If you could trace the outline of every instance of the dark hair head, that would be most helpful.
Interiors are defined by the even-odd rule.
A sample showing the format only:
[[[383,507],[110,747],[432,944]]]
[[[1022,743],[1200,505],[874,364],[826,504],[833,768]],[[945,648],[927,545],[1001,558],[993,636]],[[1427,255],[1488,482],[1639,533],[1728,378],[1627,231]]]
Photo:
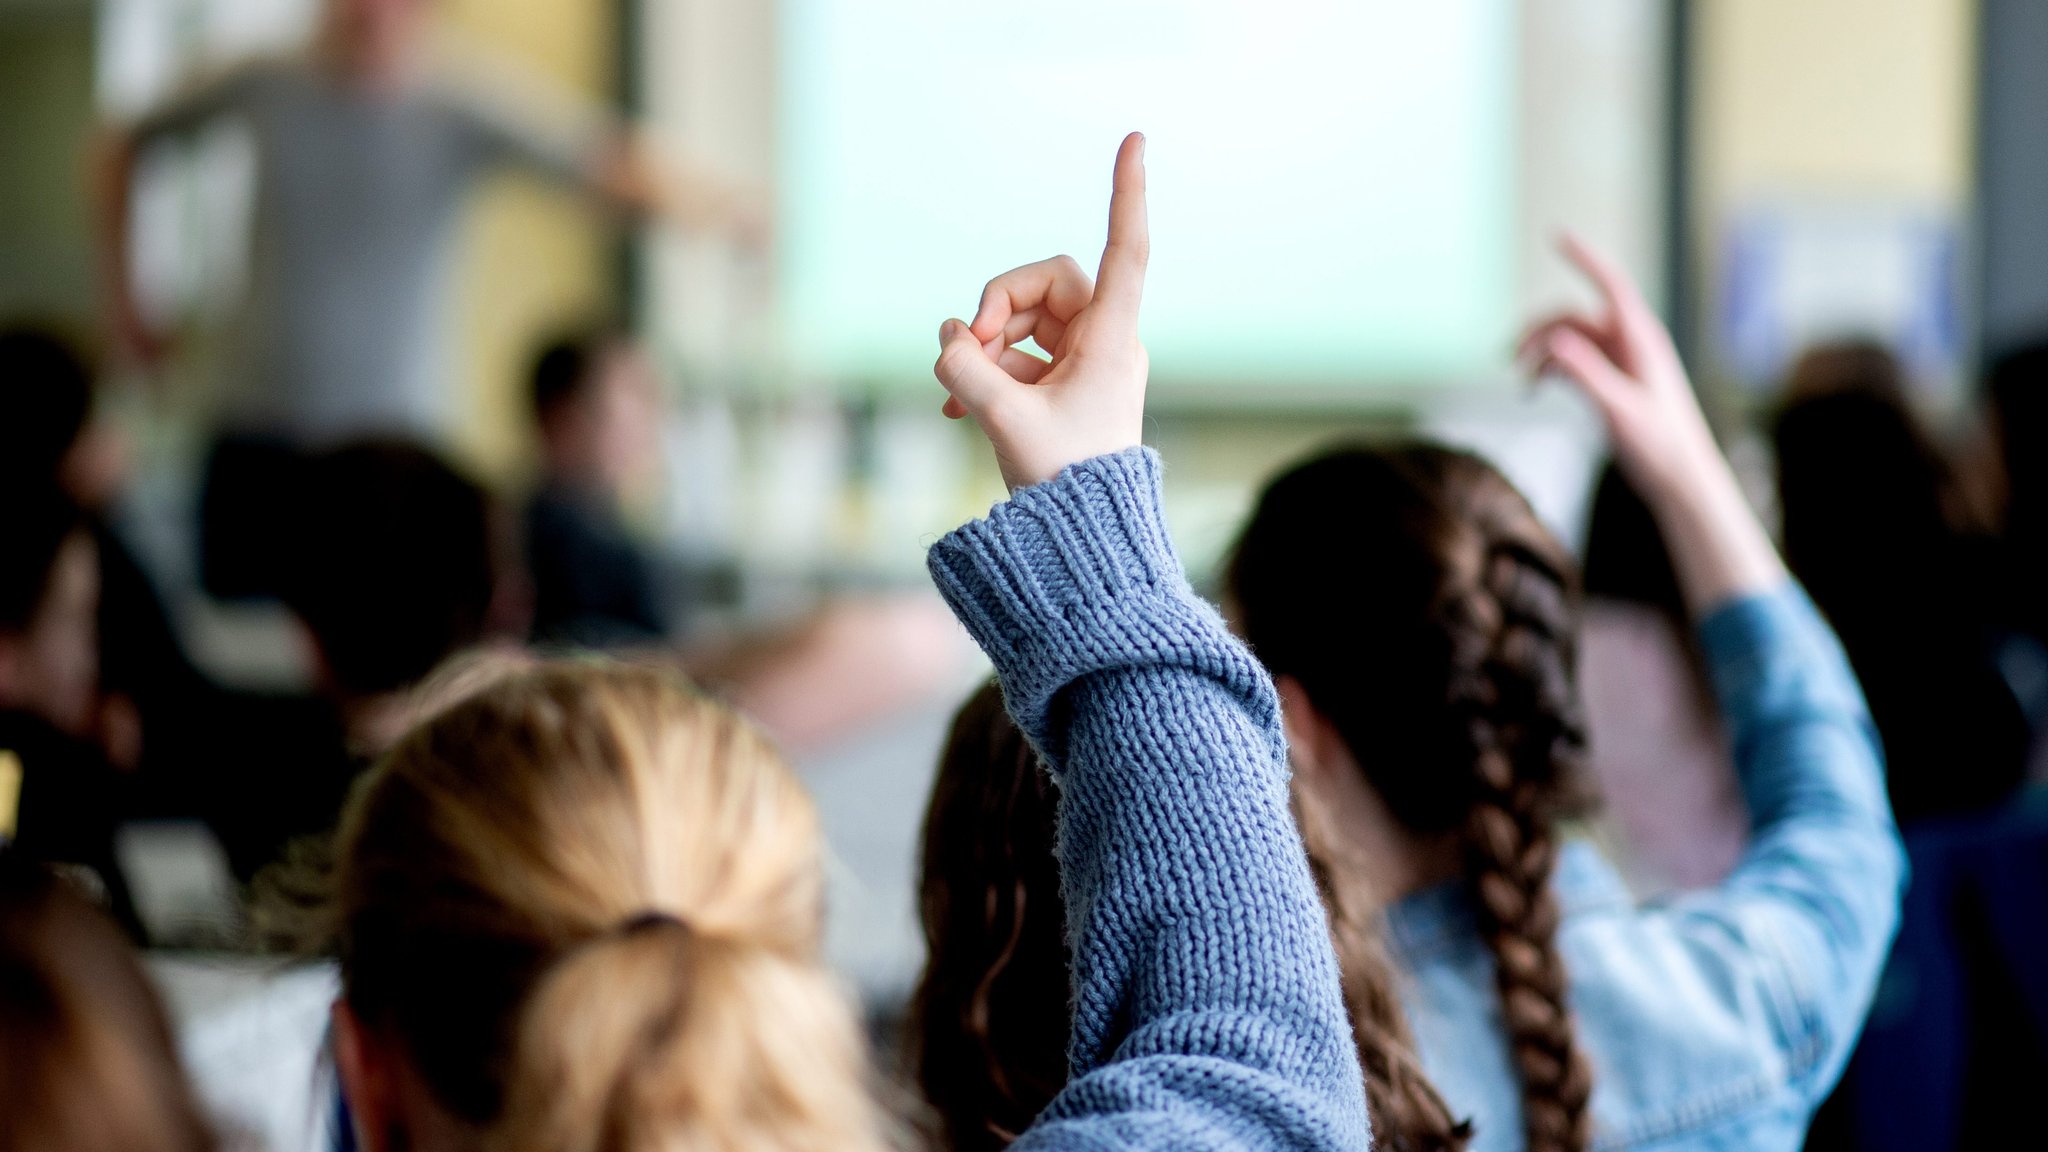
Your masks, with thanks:
[[[1493,954],[1507,1029],[1523,1091],[1526,1148],[1542,1152],[1587,1147],[1590,1071],[1577,1047],[1555,935],[1560,914],[1548,883],[1555,862],[1554,822],[1575,805],[1584,740],[1573,674],[1577,594],[1568,557],[1510,483],[1476,456],[1430,445],[1337,450],[1298,465],[1267,487],[1232,557],[1227,578],[1247,641],[1271,673],[1294,677],[1341,737],[1397,821],[1418,834],[1459,833],[1466,847],[1466,878],[1482,933]],[[1377,1132],[1389,1148],[1460,1148],[1467,1137],[1420,1071],[1372,928],[1349,923],[1332,901],[1333,926]],[[1321,875],[1355,864],[1316,859]]]
[[[91,372],[78,352],[61,338],[43,328],[21,327],[0,332],[0,491],[16,493],[30,487],[56,486],[61,465],[85,426],[92,400]]]
[[[1882,343],[1866,339],[1848,339],[1817,344],[1805,349],[1794,363],[1786,382],[1785,393],[1794,401],[1847,392],[1883,394],[1904,405],[1907,388],[1907,376],[1903,365],[1895,354]]]
[[[1789,566],[1822,602],[1899,571],[1944,562],[1953,532],[1943,505],[1950,478],[1945,462],[1923,432],[1907,404],[1898,362],[1879,346],[1855,343],[1818,346],[1801,357],[1787,386],[1788,400],[1773,422],[1785,550]]]
[[[216,1145],[179,1065],[171,1030],[148,980],[115,923],[57,875],[14,850],[0,849],[0,1148],[84,1152],[115,1148],[168,1152],[205,1152]]]
[[[1582,589],[1586,597],[1643,605],[1662,611],[1675,620],[1685,620],[1685,607],[1674,569],[1660,529],[1645,501],[1612,461],[1604,467],[1597,482],[1587,529]]]
[[[0,493],[0,632],[19,633],[28,629],[44,601],[58,557],[66,541],[83,528],[84,521],[78,509],[54,489]]]
[[[489,506],[484,492],[426,450],[399,442],[374,442],[343,447],[307,465],[308,498],[300,522],[303,530],[283,599],[307,622],[339,687],[350,694],[368,695],[396,690],[419,681],[446,656],[481,639],[496,583]]]
[[[610,327],[593,327],[577,332],[563,335],[549,342],[535,359],[530,374],[530,400],[535,421],[543,425],[584,394],[607,351],[621,340],[620,334]]]
[[[1906,402],[1897,365],[1880,348],[1822,347],[1804,356],[1788,390],[1791,398],[1773,423],[1786,563],[1830,619],[1857,674],[1886,750],[1886,784],[1896,816],[1903,823],[1935,815],[1986,810],[2006,800],[2025,778],[2028,741],[2026,718],[1991,654],[1992,598],[1948,509],[1950,469]]]
[[[991,682],[974,695],[955,717],[924,823],[920,893],[929,960],[911,1002],[908,1035],[912,1068],[940,1126],[941,1146],[964,1152],[1002,1148],[1023,1131],[1066,1083],[1069,1022],[1068,958],[1063,935],[1064,910],[1055,855],[1056,803],[1051,784],[1025,740],[1006,714],[1000,690]]]
[[[2038,554],[2048,555],[2048,340],[2016,349],[1996,359],[1987,376],[1987,390],[1997,427],[2009,494],[2008,535]]]

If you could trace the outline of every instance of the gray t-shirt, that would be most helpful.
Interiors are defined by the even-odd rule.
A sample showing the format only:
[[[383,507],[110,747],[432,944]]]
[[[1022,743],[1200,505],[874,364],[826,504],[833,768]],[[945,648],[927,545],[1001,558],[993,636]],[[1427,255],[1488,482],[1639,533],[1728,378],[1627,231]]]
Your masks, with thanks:
[[[598,135],[587,125],[554,124],[502,112],[503,102],[441,84],[420,83],[398,92],[360,91],[304,62],[275,62],[248,66],[169,104],[136,126],[138,144],[231,117],[244,121],[255,139],[256,170],[248,287],[230,340],[225,421],[235,430],[279,434],[313,447],[360,435],[408,435],[443,444],[453,427],[456,382],[448,349],[448,284],[453,244],[466,195],[482,172],[514,165],[578,186],[587,180]]]

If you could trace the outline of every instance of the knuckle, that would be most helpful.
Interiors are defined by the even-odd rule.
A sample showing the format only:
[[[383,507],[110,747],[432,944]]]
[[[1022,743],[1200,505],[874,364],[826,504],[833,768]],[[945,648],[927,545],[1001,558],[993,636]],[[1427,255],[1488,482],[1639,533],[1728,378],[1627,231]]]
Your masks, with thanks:
[[[965,347],[964,342],[956,342],[942,350],[934,364],[934,373],[943,380],[951,380],[957,378],[964,367],[963,358]]]

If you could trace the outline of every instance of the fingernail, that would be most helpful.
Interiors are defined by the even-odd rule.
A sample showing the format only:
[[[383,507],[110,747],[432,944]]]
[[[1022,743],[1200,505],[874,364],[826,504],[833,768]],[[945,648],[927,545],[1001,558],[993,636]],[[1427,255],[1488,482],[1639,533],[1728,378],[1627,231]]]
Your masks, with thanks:
[[[952,319],[948,319],[942,325],[939,333],[941,344],[950,343],[960,326],[959,321]]]

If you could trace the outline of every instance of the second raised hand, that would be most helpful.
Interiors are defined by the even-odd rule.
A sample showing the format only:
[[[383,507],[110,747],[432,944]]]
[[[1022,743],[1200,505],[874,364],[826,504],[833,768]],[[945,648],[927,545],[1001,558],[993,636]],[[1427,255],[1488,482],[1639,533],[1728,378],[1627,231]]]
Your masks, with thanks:
[[[944,413],[953,419],[971,415],[991,442],[1006,484],[1012,490],[1049,480],[1070,464],[1135,446],[1141,440],[1148,359],[1137,332],[1149,248],[1142,135],[1134,133],[1124,139],[1116,159],[1107,242],[1094,283],[1071,257],[1061,256],[1015,269],[989,281],[972,324],[949,318],[940,328],[941,353],[933,371],[949,394]],[[1052,355],[1048,362],[1016,347],[1029,337]]]
[[[1567,312],[1537,323],[1523,341],[1522,352],[1538,373],[1553,368],[1577,385],[1600,411],[1608,427],[1616,457],[1656,515],[1686,597],[1698,615],[1734,597],[1772,590],[1787,578],[1769,538],[1746,503],[1734,475],[1716,445],[1669,334],[1631,280],[1618,267],[1576,240],[1566,239],[1565,255],[1593,281],[1603,300],[1599,313]]]

